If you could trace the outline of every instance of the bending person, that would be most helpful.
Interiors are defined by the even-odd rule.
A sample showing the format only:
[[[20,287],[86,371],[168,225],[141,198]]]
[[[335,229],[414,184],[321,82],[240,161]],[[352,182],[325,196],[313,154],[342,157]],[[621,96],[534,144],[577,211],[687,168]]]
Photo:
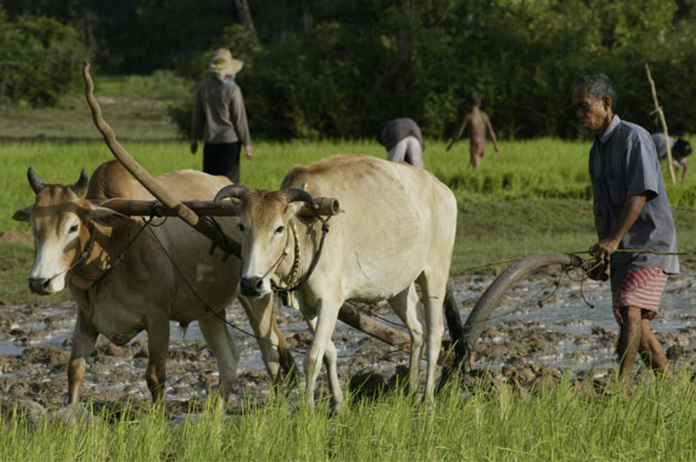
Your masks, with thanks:
[[[676,142],[673,138],[669,137],[670,148],[671,150],[675,166],[682,169],[680,182],[684,183],[687,172],[687,157],[692,153],[692,148],[689,142],[682,139],[677,139]],[[663,133],[655,133],[651,135],[656,147],[658,157],[662,160],[667,158],[667,144]]]
[[[385,147],[388,152],[387,159],[391,161],[402,161],[423,169],[423,153],[425,149],[425,145],[422,135],[421,130],[414,120],[407,118],[397,118],[386,123],[382,128],[378,137],[379,143]]]

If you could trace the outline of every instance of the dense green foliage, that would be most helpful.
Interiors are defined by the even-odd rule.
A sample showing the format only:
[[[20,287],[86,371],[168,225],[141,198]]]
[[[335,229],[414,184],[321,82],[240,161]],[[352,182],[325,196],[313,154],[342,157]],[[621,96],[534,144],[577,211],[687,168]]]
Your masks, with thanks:
[[[466,399],[461,392],[450,389],[440,395],[436,406],[430,411],[413,404],[410,396],[394,393],[373,401],[350,402],[342,413],[330,413],[326,402],[312,413],[301,403],[297,410],[284,399],[273,397],[263,407],[245,406],[239,416],[228,418],[209,401],[201,413],[191,412],[183,422],[173,424],[161,409],[136,409],[127,406],[113,413],[106,410],[80,424],[47,419],[33,423],[18,413],[0,413],[0,459],[18,461],[128,460],[132,461],[305,460],[343,461],[348,460],[438,461],[463,460],[535,460],[554,461],[577,460],[693,460],[696,456],[696,388],[687,369],[670,379],[660,380],[646,376],[628,399],[618,392],[595,393],[590,382],[576,387],[567,377],[558,385],[523,394],[504,385],[499,391],[485,391],[481,385]]]
[[[50,15],[80,28],[82,39],[104,70],[123,73],[150,73],[160,68],[176,69],[189,79],[189,92],[180,94],[183,102],[172,111],[181,127],[187,132],[193,85],[205,70],[205,52],[216,46],[227,45],[248,64],[237,78],[245,94],[253,135],[279,139],[299,137],[374,137],[383,121],[399,116],[411,116],[421,124],[429,137],[450,137],[464,109],[465,93],[477,88],[499,134],[508,139],[546,136],[577,137],[580,131],[569,109],[571,86],[577,75],[588,70],[603,70],[612,77],[617,85],[620,115],[655,132],[652,101],[643,65],[650,62],[672,132],[680,134],[693,132],[691,101],[696,98],[696,84],[690,76],[696,71],[696,0],[440,0],[392,2],[383,0],[297,1],[248,0],[259,36],[233,25],[237,22],[234,2],[217,0],[170,2],[164,8],[160,2],[129,0],[124,2],[5,0],[5,7],[12,16],[25,13]]]
[[[9,21],[0,6],[0,104],[29,104],[33,106],[54,105],[64,93],[73,88],[79,77],[78,69],[82,61],[87,57],[78,33],[73,27],[62,24],[53,18],[22,16],[13,21]]]

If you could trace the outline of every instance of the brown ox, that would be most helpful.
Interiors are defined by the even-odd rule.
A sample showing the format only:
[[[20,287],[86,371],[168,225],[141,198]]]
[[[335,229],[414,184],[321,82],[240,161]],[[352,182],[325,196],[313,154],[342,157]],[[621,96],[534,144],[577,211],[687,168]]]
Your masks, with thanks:
[[[336,352],[331,339],[339,310],[345,301],[373,302],[387,299],[409,329],[412,343],[409,382],[412,387],[417,386],[420,359],[423,345],[423,329],[420,318],[424,318],[427,361],[426,400],[433,402],[435,370],[443,332],[443,306],[456,231],[457,203],[451,191],[429,172],[403,163],[396,163],[365,156],[336,156],[310,166],[295,167],[286,176],[279,191],[249,190],[241,186],[227,186],[217,194],[216,201],[230,196],[240,200],[240,220],[238,226],[242,234],[242,275],[240,281],[241,294],[251,297],[264,297],[272,291],[272,284],[280,288],[296,285],[308,271],[321,240],[321,223],[316,219],[309,220],[297,215],[298,209],[318,196],[338,198],[345,213],[332,218],[322,252],[315,269],[295,293],[300,309],[309,321],[315,337],[304,363],[307,382],[306,392],[309,405],[313,407],[315,383],[322,359],[326,360],[334,403],[338,406],[344,401],[336,370]],[[418,310],[418,298],[414,282],[418,282],[422,291],[424,310]]]
[[[35,258],[28,282],[32,292],[46,296],[61,291],[68,285],[78,305],[78,310],[68,371],[69,403],[76,402],[85,371],[85,360],[93,351],[99,333],[118,345],[123,345],[143,330],[147,331],[149,357],[146,379],[154,401],[161,401],[165,379],[165,367],[170,333],[169,320],[186,324],[197,320],[204,337],[217,359],[222,393],[227,396],[236,373],[239,356],[225,322],[206,310],[201,300],[221,317],[225,317],[225,308],[233,299],[240,271],[240,261],[234,257],[223,263],[220,255],[208,255],[209,240],[177,219],[169,219],[163,225],[146,229],[136,238],[144,223],[142,219],[131,218],[91,203],[88,199],[104,200],[113,197],[148,200],[153,198],[139,183],[132,181],[123,167],[112,160],[97,169],[90,183],[88,198],[83,198],[88,186],[88,178],[84,171],[76,184],[71,186],[46,184],[29,168],[29,182],[36,195],[34,205],[16,212],[14,219],[31,222],[35,243]],[[273,327],[272,296],[252,300],[239,298],[257,335],[268,373],[275,378],[279,370],[278,352],[273,346],[279,342]],[[227,178],[189,170],[173,172],[159,177],[158,181],[180,200],[210,200],[220,188],[230,184]],[[235,237],[235,219],[220,219],[223,229]],[[116,261],[130,243],[121,262],[115,267]]]

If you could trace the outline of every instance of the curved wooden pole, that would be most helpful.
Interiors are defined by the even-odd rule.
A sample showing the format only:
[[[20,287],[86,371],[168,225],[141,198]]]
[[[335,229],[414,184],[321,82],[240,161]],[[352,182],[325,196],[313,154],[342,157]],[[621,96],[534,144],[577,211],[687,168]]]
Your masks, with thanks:
[[[473,355],[476,343],[486,327],[487,323],[493,312],[498,306],[503,296],[518,282],[538,270],[551,265],[563,265],[588,269],[590,263],[574,254],[536,254],[520,260],[509,267],[499,276],[493,282],[479,299],[463,326],[462,339],[467,350]]]
[[[85,95],[95,124],[102,135],[109,149],[119,161],[151,194],[168,208],[174,211],[176,215],[189,225],[209,238],[227,254],[231,254],[241,258],[241,247],[239,243],[228,238],[211,223],[207,220],[203,220],[188,207],[177,200],[156,181],[119,143],[112,128],[104,121],[100,106],[94,95],[94,84],[89,71],[90,65],[85,61],[83,68],[83,76],[85,84]]]

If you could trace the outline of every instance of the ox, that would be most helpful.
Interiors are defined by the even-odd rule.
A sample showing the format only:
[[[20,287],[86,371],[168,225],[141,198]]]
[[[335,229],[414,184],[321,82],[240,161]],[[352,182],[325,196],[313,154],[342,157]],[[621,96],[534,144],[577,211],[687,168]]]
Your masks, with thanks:
[[[61,291],[68,285],[77,303],[78,309],[68,373],[68,403],[77,403],[80,385],[85,373],[85,362],[93,350],[99,333],[117,345],[123,345],[143,330],[147,331],[149,358],[145,377],[154,402],[161,401],[166,377],[165,368],[170,332],[169,320],[186,324],[196,320],[218,363],[221,393],[227,397],[236,372],[239,357],[232,338],[224,322],[225,308],[234,299],[241,261],[233,257],[224,262],[219,256],[209,256],[210,241],[178,219],[170,219],[160,226],[148,228],[135,238],[144,225],[143,219],[128,217],[92,203],[88,199],[104,200],[115,197],[130,199],[152,200],[152,196],[138,183],[134,181],[120,164],[112,161],[99,166],[89,184],[85,171],[73,186],[45,184],[30,167],[28,174],[29,182],[36,195],[34,205],[15,213],[15,220],[30,221],[35,241],[35,260],[28,280],[30,291],[46,296]],[[278,339],[272,306],[272,296],[252,299],[239,298],[255,331],[269,375],[276,377],[279,371]],[[220,188],[230,184],[227,178],[187,170],[168,173],[157,180],[179,200],[211,199]],[[234,237],[236,218],[220,220],[223,229]],[[202,302],[213,308],[211,313],[207,311]]]
[[[323,359],[326,363],[334,404],[340,406],[343,399],[336,368],[336,350],[331,340],[339,310],[345,301],[373,302],[387,300],[409,329],[411,340],[409,386],[416,388],[424,335],[427,359],[426,402],[433,403],[436,364],[443,334],[443,306],[456,231],[457,203],[453,193],[430,172],[404,164],[363,156],[336,156],[310,166],[296,166],[286,176],[279,191],[255,190],[236,185],[225,186],[216,196],[216,202],[228,197],[239,199],[239,227],[242,237],[242,274],[239,282],[241,294],[250,297],[262,297],[274,290],[297,286],[294,295],[314,334],[314,340],[304,362],[307,400],[310,407],[314,406],[314,387]],[[312,264],[321,244],[322,224],[320,220],[298,216],[298,209],[320,196],[338,198],[345,213],[332,218],[319,260]],[[418,308],[418,296],[413,282],[420,284],[424,310]],[[306,276],[311,266],[315,266],[311,275]]]

